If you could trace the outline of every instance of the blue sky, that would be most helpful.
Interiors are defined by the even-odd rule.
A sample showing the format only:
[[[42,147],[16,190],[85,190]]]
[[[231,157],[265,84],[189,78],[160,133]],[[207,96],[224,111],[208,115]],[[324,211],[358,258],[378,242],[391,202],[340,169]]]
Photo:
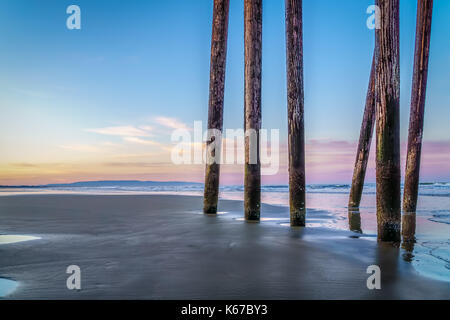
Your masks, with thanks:
[[[194,120],[206,121],[208,94],[212,0],[119,1],[83,0],[1,0],[0,5],[0,140],[5,166],[9,163],[28,162],[50,163],[48,157],[57,158],[58,162],[78,158],[62,152],[57,146],[117,143],[119,138],[94,133],[88,129],[121,126],[158,126],[157,117],[170,118],[191,126]],[[332,140],[353,142],[358,139],[374,43],[374,31],[366,28],[366,8],[375,1],[357,0],[304,0],[305,125],[307,140]],[[280,129],[282,139],[286,137],[286,97],[284,0],[264,0],[263,5],[263,127]],[[435,0],[424,140],[450,142],[448,123],[450,117],[450,22],[450,0]],[[225,128],[241,128],[243,123],[243,75],[244,61],[243,38],[243,1],[231,0],[224,122]],[[401,131],[403,141],[407,135],[414,46],[416,7],[416,0],[401,0]],[[82,30],[66,29],[66,8],[73,3],[81,7]],[[156,141],[167,141],[167,135],[153,135]]]

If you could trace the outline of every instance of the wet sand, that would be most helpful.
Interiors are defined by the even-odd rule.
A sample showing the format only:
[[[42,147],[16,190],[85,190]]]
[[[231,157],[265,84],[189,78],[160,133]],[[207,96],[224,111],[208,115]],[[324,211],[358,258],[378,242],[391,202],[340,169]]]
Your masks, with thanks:
[[[151,195],[90,196],[86,195],[23,195],[0,197],[0,235],[32,235],[41,239],[0,245],[0,277],[18,281],[18,288],[6,297],[12,299],[450,299],[450,287],[448,283],[434,280],[419,275],[410,264],[402,259],[402,249],[379,244],[372,238],[354,238],[350,232],[320,228],[292,229],[273,222],[249,223],[231,218],[231,214],[243,212],[241,201],[220,201],[220,210],[228,213],[216,216],[201,215],[202,197]],[[69,291],[66,286],[66,267],[77,264],[81,269],[81,290]],[[366,281],[369,276],[366,272],[368,265],[377,265],[381,268],[382,290],[367,290]],[[262,205],[262,215],[289,210],[281,207]],[[324,212],[309,210],[308,217],[312,218]]]

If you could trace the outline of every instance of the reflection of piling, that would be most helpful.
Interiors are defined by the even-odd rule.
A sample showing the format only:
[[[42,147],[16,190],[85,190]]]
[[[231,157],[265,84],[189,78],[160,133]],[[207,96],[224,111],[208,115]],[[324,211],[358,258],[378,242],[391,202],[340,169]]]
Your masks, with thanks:
[[[407,159],[405,176],[403,206],[404,212],[415,212],[417,203],[422,142],[427,81],[431,30],[433,0],[418,0],[416,34],[415,52],[410,116]]]
[[[375,57],[373,57],[372,65],[370,75],[370,79],[366,97],[365,109],[361,127],[358,148],[355,163],[351,188],[348,207],[351,208],[359,208],[360,203],[363,190],[365,177],[369,156],[372,137],[375,120]]]
[[[349,227],[350,231],[356,232],[358,233],[362,233],[361,224],[361,220],[360,211],[357,209],[349,209],[348,211],[348,215]]]
[[[376,164],[377,188],[377,209],[378,239],[382,241],[400,241],[400,129],[400,118],[399,114],[400,98],[399,48],[399,0],[377,0],[376,3],[380,9],[380,29],[376,29],[376,83],[375,88],[377,141]]]
[[[229,12],[229,0],[214,0],[212,37],[211,46],[210,79],[208,121],[208,129],[214,129],[222,131],[223,127],[223,115],[224,93],[227,45],[228,16]],[[211,214],[217,213],[217,208],[219,189],[220,164],[215,163],[207,163],[206,167],[204,197],[204,212]],[[215,157],[216,153],[215,147],[220,147],[220,142],[211,143],[217,138],[209,135],[206,147],[207,157]]]
[[[246,134],[245,141],[245,166],[244,189],[244,207],[246,220],[259,221],[260,217],[261,183],[259,133],[261,126],[261,83],[262,51],[262,0],[245,0],[244,4],[245,36],[245,101],[244,105],[245,113],[245,119],[244,130],[252,134]]]
[[[302,40],[303,36],[302,23],[302,0],[286,0],[286,37],[287,59],[287,91],[288,115],[289,178],[290,206],[290,216],[291,226],[305,226],[305,217],[306,213],[305,200],[305,154],[304,131],[304,95],[303,72],[303,45]]]

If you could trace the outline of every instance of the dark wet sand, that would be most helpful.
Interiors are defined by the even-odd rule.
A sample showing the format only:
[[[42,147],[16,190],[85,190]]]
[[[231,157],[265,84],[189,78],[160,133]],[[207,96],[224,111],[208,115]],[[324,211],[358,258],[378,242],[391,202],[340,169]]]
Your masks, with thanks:
[[[231,219],[224,215],[214,217],[201,215],[202,199],[197,197],[152,195],[148,196],[25,195],[0,197],[0,234],[17,234],[39,236],[43,239],[0,246],[0,277],[19,281],[19,288],[6,298],[17,299],[450,299],[450,284],[422,277],[406,262],[401,258],[402,250],[388,245],[380,246],[373,240],[348,238],[348,232],[316,228],[294,229],[267,222],[257,224]],[[66,288],[66,267],[73,264],[79,265],[82,273],[82,291],[71,291]],[[368,290],[366,286],[366,267],[373,264],[380,265],[382,273],[382,290]],[[221,201],[219,210],[242,212],[242,203],[237,201]],[[288,209],[265,205],[261,208],[263,214]]]

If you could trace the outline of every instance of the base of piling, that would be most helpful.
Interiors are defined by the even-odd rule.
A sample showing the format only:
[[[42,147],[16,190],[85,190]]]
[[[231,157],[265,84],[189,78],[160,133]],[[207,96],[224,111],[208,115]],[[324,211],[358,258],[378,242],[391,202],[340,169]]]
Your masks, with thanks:
[[[385,242],[400,242],[401,240],[400,227],[400,221],[381,221],[383,222],[378,222],[378,241]]]
[[[209,207],[204,207],[203,212],[205,214],[217,214],[217,206],[207,206]]]
[[[260,221],[260,211],[246,211],[245,214],[245,220],[248,221],[256,222]]]
[[[361,222],[361,218],[359,209],[351,208],[348,209],[348,213],[349,229],[352,231],[358,233],[362,233]]]
[[[292,209],[291,207],[290,216],[290,225],[293,227],[305,227],[306,225],[306,210],[304,209]]]

